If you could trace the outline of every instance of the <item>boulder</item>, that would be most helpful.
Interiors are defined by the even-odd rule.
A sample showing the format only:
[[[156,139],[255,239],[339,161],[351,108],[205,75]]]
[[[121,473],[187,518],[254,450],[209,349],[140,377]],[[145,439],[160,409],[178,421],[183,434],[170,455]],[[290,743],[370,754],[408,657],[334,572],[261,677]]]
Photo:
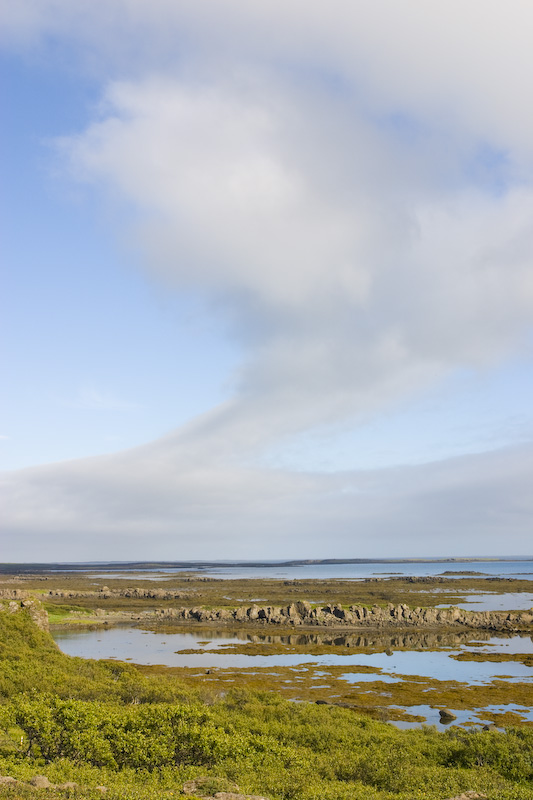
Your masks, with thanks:
[[[423,613],[423,617],[424,621],[428,624],[434,624],[437,620],[437,611],[432,608],[427,608]]]
[[[456,719],[457,719],[456,715],[448,709],[439,709],[440,723],[447,724]]]

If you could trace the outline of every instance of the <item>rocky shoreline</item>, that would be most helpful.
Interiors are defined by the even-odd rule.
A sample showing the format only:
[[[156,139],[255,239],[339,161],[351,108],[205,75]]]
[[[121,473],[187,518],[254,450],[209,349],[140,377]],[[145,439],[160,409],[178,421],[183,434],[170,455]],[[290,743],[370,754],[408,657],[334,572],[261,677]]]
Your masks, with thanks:
[[[397,605],[389,604],[385,608],[375,605],[369,608],[364,606],[351,606],[347,609],[338,604],[328,604],[322,607],[313,607],[306,601],[298,601],[285,606],[261,606],[254,604],[247,608],[241,607],[234,609],[178,608],[159,609],[156,613],[159,618],[183,622],[204,623],[212,622],[266,626],[330,627],[355,629],[434,628],[462,628],[513,631],[527,631],[533,628],[533,611],[501,612],[486,612],[465,611],[456,607],[445,609],[423,608],[419,607],[412,609],[404,604]]]
[[[96,608],[91,617],[98,621],[150,620],[197,624],[214,623],[218,625],[227,625],[314,628],[331,628],[356,630],[435,629],[469,629],[514,632],[533,632],[533,608],[528,611],[468,611],[455,607],[439,609],[418,607],[412,608],[405,604],[381,606],[352,605],[347,608],[338,603],[329,603],[322,606],[312,605],[306,601],[299,600],[284,606],[254,604],[235,608],[176,607],[158,608],[142,611],[111,611],[104,608]],[[183,596],[177,591],[133,589],[120,591],[122,597],[141,597],[161,602],[178,599]],[[33,606],[35,600],[21,590],[3,591],[0,596],[22,605]],[[82,593],[57,590],[49,593],[50,597],[79,598]],[[92,593],[103,600],[111,596],[111,591],[105,589]],[[80,621],[89,617],[86,613],[73,611],[69,616]],[[46,613],[34,607],[33,614],[42,616]]]

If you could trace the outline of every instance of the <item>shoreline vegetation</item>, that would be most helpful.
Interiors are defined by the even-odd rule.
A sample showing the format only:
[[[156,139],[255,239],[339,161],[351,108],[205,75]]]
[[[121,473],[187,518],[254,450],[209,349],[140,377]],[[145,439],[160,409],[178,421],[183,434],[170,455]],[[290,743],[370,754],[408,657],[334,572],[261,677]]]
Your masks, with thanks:
[[[384,682],[380,668],[301,663],[298,667],[228,669],[144,666],[111,660],[98,661],[67,656],[58,649],[48,630],[108,629],[121,622],[157,632],[225,630],[238,633],[240,642],[223,646],[224,653],[305,655],[311,653],[384,652],[388,655],[400,650],[448,650],[464,642],[478,647],[493,636],[533,636],[533,611],[463,611],[452,604],[473,593],[531,593],[531,581],[458,573],[420,578],[391,576],[354,581],[332,580],[210,579],[200,575],[168,575],[164,580],[138,579],[133,587],[85,566],[85,571],[0,570],[0,798],[36,797],[123,800],[157,800],[176,797],[214,797],[218,792],[280,800],[445,800],[468,792],[492,800],[530,800],[533,795],[533,726],[513,709],[531,707],[531,682],[505,678],[474,685],[407,674],[394,682]],[[484,651],[451,653],[457,661],[513,661],[532,667],[533,656],[526,653]],[[402,731],[384,720],[422,723],[417,707],[437,708],[451,727],[441,730],[426,726]],[[485,707],[495,709],[482,716],[498,725],[469,727],[454,724],[455,711]],[[366,671],[365,682],[350,683],[349,676]],[[43,777],[40,790],[31,778]]]

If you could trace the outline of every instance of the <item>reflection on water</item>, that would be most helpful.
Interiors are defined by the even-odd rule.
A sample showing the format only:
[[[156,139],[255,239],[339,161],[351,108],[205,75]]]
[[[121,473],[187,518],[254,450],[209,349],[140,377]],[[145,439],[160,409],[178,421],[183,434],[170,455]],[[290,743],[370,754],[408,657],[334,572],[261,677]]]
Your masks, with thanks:
[[[464,634],[432,635],[417,636],[413,634],[383,637],[355,636],[328,636],[324,634],[264,635],[230,631],[219,632],[209,629],[193,632],[161,633],[126,627],[117,627],[104,630],[58,631],[53,635],[60,648],[67,654],[87,658],[115,658],[147,665],[157,664],[174,667],[203,668],[256,668],[295,667],[302,664],[332,666],[336,665],[374,667],[391,677],[406,675],[417,675],[439,680],[454,680],[471,684],[480,684],[505,675],[511,679],[533,680],[533,669],[518,662],[487,662],[457,661],[449,655],[469,649],[468,644],[473,641],[503,648],[509,640],[504,637],[483,637]],[[262,644],[309,645],[309,653],[277,653],[270,655],[252,654],[224,652],[224,646],[238,644]],[[325,644],[346,648],[345,652],[315,653],[312,646]],[[511,640],[514,648],[523,643],[523,648],[519,652],[531,651],[531,638],[514,636]],[[387,648],[390,652],[350,652],[352,647]],[[351,682],[370,679],[365,673],[349,673],[345,678]],[[420,649],[402,650],[396,648],[410,646]],[[447,648],[438,650],[428,649],[436,646]],[[195,650],[188,653],[178,651]]]
[[[456,649],[464,645],[479,646],[484,643],[495,648],[498,641],[500,648],[514,647],[506,652],[526,653],[533,652],[533,636],[500,633],[498,638],[494,638],[490,631],[470,631],[444,632],[415,630],[387,633],[376,631],[345,633],[323,631],[284,633],[252,632],[237,628],[203,628],[195,633],[179,630],[176,626],[155,629],[155,633],[162,632],[174,635],[184,634],[187,638],[189,648],[196,647],[195,642],[201,646],[206,641],[211,649],[215,647],[213,640],[217,641],[219,646],[248,643],[301,647],[325,646],[375,650],[393,650],[406,649],[419,650],[440,648]]]

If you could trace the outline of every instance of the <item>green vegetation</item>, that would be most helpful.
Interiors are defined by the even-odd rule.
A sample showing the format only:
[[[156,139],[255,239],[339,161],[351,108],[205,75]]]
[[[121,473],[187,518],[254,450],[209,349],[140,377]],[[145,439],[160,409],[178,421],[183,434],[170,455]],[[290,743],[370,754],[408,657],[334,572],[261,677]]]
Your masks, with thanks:
[[[87,661],[62,655],[47,632],[38,629],[26,609],[9,610],[5,603],[0,612],[0,773],[25,781],[38,774],[47,776],[54,785],[74,780],[79,788],[34,789],[24,785],[0,785],[0,798],[46,797],[91,800],[102,795],[97,786],[107,786],[106,800],[160,800],[182,796],[183,782],[202,777],[211,790],[239,785],[241,792],[259,794],[277,800],[439,800],[473,789],[494,800],[531,800],[533,780],[533,730],[527,727],[509,728],[506,733],[452,728],[443,733],[431,728],[403,731],[341,707],[289,702],[277,693],[234,688],[223,691],[199,679],[193,688],[177,678],[176,671],[143,669],[121,663]]]

